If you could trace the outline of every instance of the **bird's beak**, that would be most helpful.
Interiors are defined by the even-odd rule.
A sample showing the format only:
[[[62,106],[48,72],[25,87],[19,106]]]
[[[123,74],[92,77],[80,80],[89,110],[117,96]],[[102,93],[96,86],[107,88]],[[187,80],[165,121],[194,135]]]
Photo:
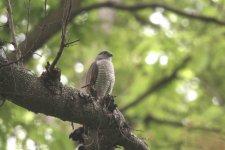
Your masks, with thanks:
[[[110,52],[109,57],[113,57],[113,54],[111,53]]]

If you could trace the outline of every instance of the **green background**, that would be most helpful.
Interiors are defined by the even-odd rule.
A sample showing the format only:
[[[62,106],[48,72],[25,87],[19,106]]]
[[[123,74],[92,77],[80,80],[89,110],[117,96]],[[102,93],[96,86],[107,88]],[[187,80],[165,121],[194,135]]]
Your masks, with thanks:
[[[128,123],[134,130],[135,134],[149,144],[152,150],[220,150],[225,149],[225,135],[224,131],[225,121],[224,115],[225,111],[225,73],[224,69],[225,61],[225,24],[219,24],[214,21],[185,16],[160,8],[150,8],[137,11],[127,11],[103,8],[85,12],[74,18],[68,26],[67,40],[71,41],[79,39],[80,41],[66,48],[57,65],[61,70],[63,75],[62,79],[65,85],[78,88],[82,87],[86,71],[99,52],[106,49],[112,52],[116,76],[116,82],[112,94],[117,96],[115,102],[121,110],[136,99],[159,81],[171,75],[178,66],[182,64],[185,58],[190,57],[191,59],[177,71],[177,75],[157,89],[145,96],[141,102],[123,111]],[[68,137],[72,129],[70,122],[64,122],[56,118],[33,113],[7,101],[0,108],[0,149],[14,148],[19,149],[28,149],[34,145],[42,150],[74,149],[74,144]],[[157,3],[165,5],[185,13],[202,16],[208,16],[222,21],[225,17],[225,0],[161,0],[155,1],[143,0],[139,1],[131,0],[123,0],[119,3],[135,5],[139,3]],[[12,1],[16,33],[23,35],[27,33],[28,11],[30,9],[28,33],[45,15],[44,8],[44,1],[34,1],[24,0]],[[36,52],[42,56],[35,55],[24,66],[38,77],[48,61],[52,62],[59,48],[61,32],[58,32]],[[0,39],[10,42],[10,34],[6,24],[0,21]],[[47,14],[60,6],[59,1],[47,0]],[[98,0],[81,0],[82,7],[102,2]],[[0,16],[6,16],[7,12],[5,3],[0,1]],[[75,124],[75,128],[81,125]]]

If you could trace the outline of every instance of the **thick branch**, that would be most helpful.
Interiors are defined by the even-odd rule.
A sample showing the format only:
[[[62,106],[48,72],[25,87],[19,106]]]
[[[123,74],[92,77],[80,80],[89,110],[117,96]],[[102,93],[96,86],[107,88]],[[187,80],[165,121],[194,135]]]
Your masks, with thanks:
[[[222,21],[217,19],[213,17],[206,16],[185,12],[169,6],[163,4],[151,3],[139,3],[131,5],[129,5],[121,4],[109,1],[95,4],[81,8],[80,7],[80,0],[73,0],[73,6],[71,10],[71,14],[69,20],[70,21],[75,17],[81,13],[86,11],[86,12],[98,9],[104,7],[106,7],[120,10],[125,11],[131,12],[132,15],[134,11],[139,11],[145,9],[154,9],[158,7],[164,8],[166,10],[181,16],[186,17],[192,19],[198,20],[203,22],[212,23],[219,25],[225,25],[225,21]],[[35,50],[39,48],[51,38],[54,34],[60,30],[61,26],[61,21],[63,9],[62,4],[61,7],[60,7],[47,16],[42,20],[36,26],[28,35],[25,41],[20,44],[19,47],[22,51],[22,55],[28,51],[31,53],[27,56],[26,59],[30,57]]]
[[[181,64],[177,66],[169,76],[164,77],[148,88],[144,93],[139,96],[129,104],[122,108],[121,111],[123,112],[132,107],[138,104],[144,100],[145,100],[145,98],[154,92],[158,90],[159,90],[167,85],[173,81],[177,76],[178,71],[184,67],[190,59],[190,57],[186,57]]]
[[[88,127],[93,130],[93,136],[96,131],[99,131],[98,134],[101,133],[101,137],[102,138],[98,139],[98,144],[102,147],[98,150],[105,150],[105,146],[110,147],[112,147],[116,145],[120,145],[126,147],[130,146],[136,148],[132,150],[140,149],[141,150],[148,150],[148,148],[144,142],[132,134],[128,127],[126,129],[126,124],[122,114],[117,109],[112,113],[98,105],[98,103],[92,98],[76,89],[71,88],[65,86],[59,87],[61,92],[58,92],[58,94],[54,94],[54,90],[50,90],[46,85],[41,78],[37,78],[30,74],[24,69],[15,65],[11,65],[4,67],[0,68],[0,97],[6,98],[8,100],[17,105],[36,113],[42,113],[47,115],[56,117],[62,120],[67,121],[79,123],[84,125]],[[0,56],[0,65],[1,65],[7,62]],[[96,139],[92,137],[94,140]]]

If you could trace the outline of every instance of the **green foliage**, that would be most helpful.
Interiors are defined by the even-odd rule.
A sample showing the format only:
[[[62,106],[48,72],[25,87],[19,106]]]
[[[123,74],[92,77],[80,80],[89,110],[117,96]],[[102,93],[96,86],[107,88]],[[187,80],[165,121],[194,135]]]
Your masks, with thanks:
[[[186,66],[179,70],[177,77],[160,89],[145,97],[143,101],[125,111],[124,114],[132,128],[142,131],[134,131],[138,136],[142,138],[150,145],[151,149],[166,150],[180,149],[185,150],[197,150],[201,149],[208,150],[213,149],[218,150],[225,149],[224,132],[225,118],[224,120],[225,88],[224,71],[225,57],[224,26],[180,15],[162,9],[160,14],[166,19],[166,24],[156,25],[151,19],[158,9],[145,9],[138,12],[132,12],[117,10],[111,11],[111,14],[105,14],[99,9],[87,12],[83,12],[78,16],[72,20],[68,27],[68,41],[80,39],[80,41],[72,46],[66,47],[58,65],[67,81],[66,85],[80,88],[83,84],[84,76],[90,64],[95,58],[96,54],[105,49],[112,51],[116,75],[116,81],[113,93],[116,97],[116,102],[121,109],[133,101],[150,87],[162,78],[170,75],[178,65],[182,63],[183,59],[190,55],[191,60]],[[41,149],[73,149],[74,145],[67,137],[72,130],[70,123],[61,121],[57,119],[38,114],[34,114],[7,101],[0,109],[0,149],[6,149],[9,138],[16,138],[16,149],[28,149],[28,143],[34,144]],[[26,34],[27,30],[28,17],[28,9],[30,9],[29,32],[45,16],[44,7],[44,1],[33,1],[24,0],[13,2],[14,20],[17,34],[22,33]],[[175,0],[161,0],[156,2],[167,5],[184,12],[193,12],[195,14],[213,17],[220,19],[224,19],[224,5],[225,1],[221,0],[216,1],[194,0],[177,1]],[[25,65],[38,76],[48,61],[52,62],[59,48],[61,32],[58,32],[46,43],[37,51],[41,52],[42,58],[36,55],[36,59],[32,59]],[[1,27],[6,24],[0,23],[0,38],[9,42],[10,40],[10,35],[7,27]],[[58,1],[52,0],[48,0],[48,6],[47,15],[62,4]],[[0,5],[1,10],[0,15],[6,15],[7,13],[5,4],[1,0]],[[124,4],[134,4],[140,2],[150,3],[146,0],[138,1],[133,0],[124,0]],[[82,2],[83,7],[99,2],[87,0]],[[150,122],[145,121],[149,115],[162,121],[149,120]],[[144,19],[145,23],[135,18],[135,14]],[[166,121],[171,121],[180,124],[180,127],[172,123]],[[76,66],[77,63],[81,63],[84,68]],[[210,130],[215,128],[219,130],[214,132]],[[161,21],[158,15],[156,20]],[[103,15],[109,15],[106,19]],[[200,129],[205,127],[205,131]],[[111,20],[107,20],[110,16]]]

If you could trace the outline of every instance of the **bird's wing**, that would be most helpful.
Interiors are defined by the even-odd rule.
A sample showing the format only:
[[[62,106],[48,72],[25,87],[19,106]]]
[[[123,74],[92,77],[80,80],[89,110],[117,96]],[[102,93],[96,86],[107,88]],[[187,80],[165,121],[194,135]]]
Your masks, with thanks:
[[[98,73],[98,68],[97,63],[95,60],[91,65],[87,73],[86,80],[86,85],[90,85],[90,86],[94,85],[97,79]]]

